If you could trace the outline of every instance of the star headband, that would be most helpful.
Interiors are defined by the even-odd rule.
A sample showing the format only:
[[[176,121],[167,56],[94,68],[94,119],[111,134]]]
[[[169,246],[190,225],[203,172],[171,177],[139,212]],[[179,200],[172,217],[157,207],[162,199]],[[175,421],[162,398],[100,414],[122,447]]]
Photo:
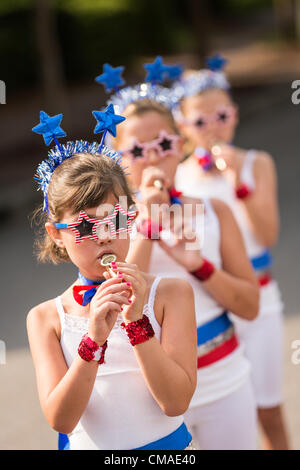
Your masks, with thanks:
[[[34,179],[38,181],[38,188],[43,192],[44,198],[44,209],[49,213],[47,196],[48,188],[52,175],[56,168],[64,161],[79,153],[94,154],[101,154],[109,157],[116,161],[121,167],[121,156],[116,152],[110,150],[104,146],[104,140],[107,132],[116,137],[116,125],[123,121],[125,118],[114,113],[113,105],[109,105],[104,112],[96,111],[92,112],[97,121],[94,133],[98,133],[103,132],[102,138],[100,144],[96,142],[91,143],[81,140],[74,142],[70,141],[62,145],[58,142],[58,138],[66,136],[66,134],[60,126],[63,115],[61,114],[52,117],[48,115],[43,111],[40,112],[40,123],[31,130],[43,136],[46,145],[50,145],[53,139],[56,146],[48,152],[48,158],[42,161],[38,166]]]
[[[110,97],[107,104],[112,104],[118,113],[121,113],[129,104],[138,100],[147,98],[158,102],[168,108],[171,109],[177,105],[174,95],[171,90],[160,85],[165,80],[177,80],[181,75],[184,69],[179,65],[164,65],[162,59],[159,55],[152,64],[143,64],[147,73],[145,78],[145,82],[131,87],[126,87],[120,90],[119,85],[124,84],[121,74],[125,67],[119,67],[113,68],[108,64],[104,64],[103,69],[103,74],[95,78],[98,83],[102,83],[105,87],[107,92],[114,90],[115,94]]]
[[[172,90],[177,100],[178,101],[188,96],[193,96],[208,89],[214,89],[214,88],[226,90],[230,89],[230,85],[222,69],[227,62],[228,61],[219,55],[206,59],[207,68],[190,74],[182,79],[175,82],[172,87]]]

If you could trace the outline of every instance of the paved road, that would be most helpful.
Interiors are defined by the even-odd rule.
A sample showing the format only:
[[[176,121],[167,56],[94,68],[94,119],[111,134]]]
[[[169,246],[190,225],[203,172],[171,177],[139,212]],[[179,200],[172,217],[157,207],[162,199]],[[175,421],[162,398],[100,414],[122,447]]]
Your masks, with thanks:
[[[74,268],[66,264],[58,266],[38,266],[32,255],[33,235],[26,216],[32,208],[32,195],[31,182],[19,180],[17,185],[13,185],[13,181],[2,191],[0,206],[7,196],[19,208],[7,218],[5,213],[0,213],[0,249],[2,265],[2,310],[0,318],[0,340],[5,342],[7,350],[6,365],[0,365],[0,413],[1,417],[0,436],[0,449],[56,449],[56,434],[50,430],[42,415],[38,402],[32,365],[28,350],[25,322],[26,314],[31,306],[56,295],[68,285],[76,273]],[[298,288],[300,253],[298,248],[299,218],[298,203],[300,199],[299,168],[299,148],[300,106],[292,105],[290,83],[267,88],[240,90],[236,96],[241,106],[242,123],[239,128],[236,143],[247,148],[259,148],[267,150],[274,156],[278,170],[280,203],[282,230],[278,246],[274,249],[275,259],[274,272],[280,284],[286,308],[285,333],[285,362],[286,366],[285,377],[286,410],[294,448],[300,449],[300,410],[297,403],[300,386],[300,365],[296,366],[291,363],[291,342],[296,339],[300,340],[299,297],[300,293]]]

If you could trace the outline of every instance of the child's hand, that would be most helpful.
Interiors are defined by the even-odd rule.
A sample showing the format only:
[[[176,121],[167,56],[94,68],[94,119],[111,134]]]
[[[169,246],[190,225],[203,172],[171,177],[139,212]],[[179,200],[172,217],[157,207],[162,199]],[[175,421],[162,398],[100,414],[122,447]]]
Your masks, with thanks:
[[[90,304],[90,312],[89,337],[101,346],[107,339],[116,321],[118,315],[121,313],[123,304],[128,305],[131,303],[127,300],[131,293],[129,287],[122,283],[122,278],[110,278],[102,283],[98,289]]]
[[[225,162],[228,168],[232,170],[235,174],[238,179],[240,175],[240,174],[243,164],[246,152],[245,151],[241,149],[228,144],[220,143],[222,144],[218,144],[218,147],[220,147],[220,153],[217,158],[222,158]]]
[[[169,232],[171,240],[161,238],[158,242],[167,254],[184,267],[187,271],[191,272],[197,270],[202,265],[203,261],[200,249],[200,244],[196,234],[193,230],[182,223],[178,228],[178,226]],[[168,232],[164,235],[167,236]]]
[[[131,289],[132,294],[128,302],[124,308],[122,314],[126,324],[127,323],[141,319],[143,315],[143,309],[145,301],[145,296],[147,288],[146,282],[143,276],[136,265],[119,262],[116,263],[118,273],[120,273],[123,277],[123,283],[127,288]]]
[[[147,206],[148,212],[148,217],[152,216],[151,215],[151,204],[169,204],[170,198],[167,188],[169,184],[168,178],[166,176],[161,170],[155,167],[147,167],[143,172],[141,184],[139,190],[140,190],[143,202]],[[161,189],[155,185],[157,181],[161,181]]]

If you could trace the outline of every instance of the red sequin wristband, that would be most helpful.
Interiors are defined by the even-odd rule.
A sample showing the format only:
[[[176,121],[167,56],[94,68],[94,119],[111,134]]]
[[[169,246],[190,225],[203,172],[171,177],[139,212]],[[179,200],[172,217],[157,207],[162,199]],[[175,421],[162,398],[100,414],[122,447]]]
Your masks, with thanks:
[[[148,220],[143,220],[138,226],[137,228],[138,232],[142,234],[145,238],[152,239],[159,239],[160,237],[159,235],[162,230],[162,228],[160,224],[158,224],[150,219],[146,219]]]
[[[150,339],[155,334],[151,324],[148,317],[144,314],[142,318],[136,321],[131,322],[126,325],[124,322],[121,325],[123,329],[125,329],[128,337],[132,346],[142,343]]]
[[[195,271],[191,272],[191,274],[198,278],[201,281],[205,281],[209,279],[213,273],[215,269],[213,264],[208,261],[209,260],[203,259],[203,263],[201,267]]]
[[[246,198],[252,194],[252,192],[250,188],[244,183],[243,182],[240,186],[235,189],[236,196],[238,199],[242,199]]]
[[[104,360],[105,352],[107,348],[107,339],[105,342],[102,346],[100,346],[89,337],[86,333],[82,338],[78,348],[78,353],[81,358],[88,362],[92,361],[93,360],[97,360],[99,365],[105,362]]]

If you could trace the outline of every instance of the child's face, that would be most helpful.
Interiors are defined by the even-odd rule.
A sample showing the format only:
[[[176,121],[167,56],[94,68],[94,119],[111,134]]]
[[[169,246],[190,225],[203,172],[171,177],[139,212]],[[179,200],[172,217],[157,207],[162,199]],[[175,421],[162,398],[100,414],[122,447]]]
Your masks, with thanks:
[[[46,229],[51,237],[60,248],[65,248],[73,264],[77,266],[82,274],[89,279],[96,280],[103,277],[105,269],[100,263],[102,255],[106,253],[112,253],[116,255],[118,261],[124,262],[129,248],[130,238],[128,232],[122,232],[113,236],[111,232],[106,225],[101,226],[101,236],[95,240],[88,238],[76,243],[76,236],[74,232],[68,228],[62,229],[58,229],[51,223],[46,223]],[[97,207],[84,209],[90,218],[94,218],[101,219],[109,214],[115,205],[120,203],[112,193],[102,204]],[[68,209],[59,223],[72,224],[78,220],[79,214],[74,214]]]
[[[149,111],[140,116],[132,116],[128,118],[119,127],[119,137],[117,146],[117,150],[123,152],[122,158],[122,162],[124,166],[129,168],[129,179],[136,189],[140,186],[142,179],[143,171],[150,166],[159,168],[168,178],[171,184],[173,183],[177,167],[183,156],[183,139],[177,135],[166,117],[155,111]],[[134,156],[136,152],[138,155]]]
[[[200,95],[189,97],[184,100],[182,110],[184,115],[184,119],[182,125],[182,131],[195,147],[200,146],[209,150],[213,144],[217,142],[230,143],[232,142],[238,121],[237,108],[232,101],[228,93],[220,89],[215,89],[206,91]]]

